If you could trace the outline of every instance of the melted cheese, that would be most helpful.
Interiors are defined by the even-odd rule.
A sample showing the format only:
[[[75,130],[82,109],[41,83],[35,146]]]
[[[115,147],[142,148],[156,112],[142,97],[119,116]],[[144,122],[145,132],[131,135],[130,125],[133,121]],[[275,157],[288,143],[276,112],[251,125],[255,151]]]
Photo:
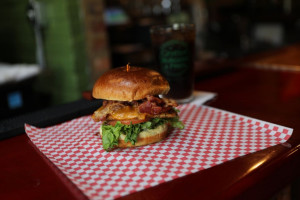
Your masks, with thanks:
[[[146,113],[139,113],[138,108],[136,107],[127,106],[123,108],[112,112],[113,113],[110,113],[111,118],[115,119],[116,120],[122,120],[135,119],[144,120],[146,117]]]

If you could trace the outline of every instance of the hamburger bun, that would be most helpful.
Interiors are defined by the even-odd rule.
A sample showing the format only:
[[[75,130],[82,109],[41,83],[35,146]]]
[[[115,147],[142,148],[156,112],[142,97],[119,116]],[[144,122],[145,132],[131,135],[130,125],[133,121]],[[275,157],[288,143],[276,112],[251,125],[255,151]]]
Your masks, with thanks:
[[[144,98],[149,95],[153,95],[166,94],[170,89],[169,83],[167,81],[161,74],[153,70],[145,68],[139,67],[130,66],[129,70],[125,67],[119,67],[106,72],[96,81],[94,85],[92,94],[94,98],[99,99],[113,100],[122,101],[130,101],[139,100]]]
[[[122,148],[133,147],[142,146],[158,142],[162,140],[168,136],[168,132],[169,134],[171,127],[166,123],[159,126],[154,129],[150,129],[145,131],[140,132],[137,139],[136,143],[134,145],[130,142],[125,142],[125,135],[121,134],[120,136],[118,145],[116,147]],[[100,127],[100,134],[102,138],[102,124]]]

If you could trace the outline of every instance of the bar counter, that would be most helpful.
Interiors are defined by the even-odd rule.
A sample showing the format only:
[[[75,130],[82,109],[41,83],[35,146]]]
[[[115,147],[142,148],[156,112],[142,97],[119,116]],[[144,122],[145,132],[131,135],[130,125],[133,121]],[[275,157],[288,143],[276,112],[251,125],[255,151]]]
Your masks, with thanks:
[[[250,154],[235,159],[202,171],[192,174],[122,197],[121,199],[267,199],[272,197],[285,187],[299,180],[300,170],[300,154],[299,150],[300,144],[300,80],[299,63],[290,61],[300,50],[298,45],[230,63],[230,70],[208,78],[198,78],[194,89],[217,93],[217,98],[209,102],[209,106],[217,108],[273,123],[288,127],[293,129],[292,137],[285,143],[281,144]],[[0,141],[0,199],[87,199],[64,175],[59,173],[57,168],[35,148],[25,133]],[[293,193],[294,197],[299,198],[299,193]],[[293,52],[291,57],[287,56],[288,52]]]

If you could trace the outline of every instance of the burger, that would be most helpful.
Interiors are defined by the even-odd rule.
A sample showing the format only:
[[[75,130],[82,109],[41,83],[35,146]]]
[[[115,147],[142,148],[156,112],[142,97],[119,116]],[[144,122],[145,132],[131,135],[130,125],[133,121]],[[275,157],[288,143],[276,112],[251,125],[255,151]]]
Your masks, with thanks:
[[[170,89],[169,83],[161,74],[156,71],[147,68],[128,66],[115,68],[106,72],[95,82],[92,94],[95,99],[103,99],[102,106],[93,113],[92,117],[95,122],[102,122],[100,128],[100,133],[102,140],[103,148],[108,151],[118,147],[134,147],[151,144],[163,140],[173,128],[184,128],[183,123],[179,120],[177,107],[177,103],[173,100],[165,98],[160,98],[160,95],[167,94]]]

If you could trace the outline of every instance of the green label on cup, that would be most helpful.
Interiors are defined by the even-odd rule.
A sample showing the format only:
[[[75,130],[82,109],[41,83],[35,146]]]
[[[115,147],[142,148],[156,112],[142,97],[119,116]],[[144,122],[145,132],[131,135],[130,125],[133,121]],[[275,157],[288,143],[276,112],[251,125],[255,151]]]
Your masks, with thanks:
[[[186,42],[178,40],[170,40],[161,45],[160,50],[160,60],[161,70],[164,75],[170,77],[178,77],[186,74],[188,70],[189,66],[190,53],[189,52],[188,45]]]

